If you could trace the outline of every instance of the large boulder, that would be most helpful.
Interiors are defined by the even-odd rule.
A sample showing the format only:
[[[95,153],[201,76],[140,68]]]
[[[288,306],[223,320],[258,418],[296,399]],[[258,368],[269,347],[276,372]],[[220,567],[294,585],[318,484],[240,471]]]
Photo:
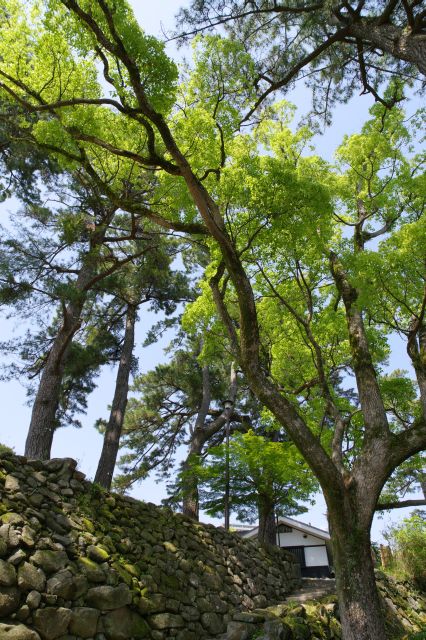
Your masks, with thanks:
[[[34,626],[40,634],[43,640],[55,640],[61,636],[65,635],[68,629],[69,624],[71,620],[72,614],[71,610],[65,608],[45,607],[47,608],[37,610],[34,614]]]
[[[86,596],[86,601],[89,605],[102,611],[118,609],[131,603],[132,599],[131,593],[127,585],[121,584],[116,587],[105,585],[89,589]]]
[[[140,615],[126,607],[124,607],[106,614],[103,618],[102,622],[103,626],[103,632],[106,636],[108,640],[129,640],[130,637],[135,640],[150,637],[150,630],[146,622]]]
[[[79,607],[73,609],[69,630],[71,634],[80,637],[84,639],[96,636],[97,627],[100,614],[99,610],[87,607]]]
[[[65,567],[68,562],[68,557],[65,551],[43,550],[37,550],[31,557],[31,561],[35,564],[43,569],[47,573],[52,573],[57,572],[61,569]]]
[[[38,568],[27,562],[23,562],[18,569],[18,585],[21,590],[27,592],[34,590],[40,592],[44,590],[46,583],[46,577],[42,569]]]

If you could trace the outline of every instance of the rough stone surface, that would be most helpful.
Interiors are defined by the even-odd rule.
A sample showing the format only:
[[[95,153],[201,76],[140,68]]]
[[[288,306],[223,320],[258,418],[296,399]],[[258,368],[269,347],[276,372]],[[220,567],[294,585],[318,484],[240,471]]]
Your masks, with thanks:
[[[0,623],[0,636],[1,640],[40,640],[39,634],[35,631],[22,624],[6,624]]]
[[[135,612],[130,610],[128,606],[111,612],[105,615],[103,619],[103,630],[108,640],[127,640],[130,638],[137,640],[141,638],[146,638],[150,636],[150,629],[145,620]]]
[[[155,629],[160,629],[179,628],[185,626],[185,622],[181,616],[174,614],[165,612],[151,616],[149,620],[150,625]]]
[[[338,611],[337,599],[335,595],[313,595],[312,599],[304,598],[300,601],[288,599],[283,603],[250,613],[240,612],[234,614],[232,621],[228,623],[226,634],[220,636],[221,640],[249,640],[253,638],[257,640],[342,640],[342,634]],[[426,628],[426,596],[415,592],[409,583],[402,583],[382,574],[378,574],[378,588],[382,595],[388,638],[394,640],[417,638],[421,640],[422,636],[416,634]],[[329,591],[329,585],[325,582],[323,591]]]
[[[20,594],[17,588],[13,587],[0,587],[0,617],[5,617],[14,612],[18,609],[20,601]]]
[[[88,604],[102,611],[112,610],[120,608],[131,603],[132,597],[128,587],[124,584],[120,584],[119,586],[115,587],[105,585],[89,589],[86,598]]]
[[[34,590],[40,592],[44,590],[46,582],[46,576],[42,570],[27,562],[23,562],[19,567],[18,572],[18,585],[21,590],[28,592]]]
[[[99,610],[86,607],[73,608],[69,630],[71,634],[78,636],[84,639],[95,636],[97,628],[98,621],[100,614]]]
[[[47,573],[51,573],[56,572],[65,567],[68,561],[67,555],[64,551],[44,550],[37,550],[31,558],[31,561],[35,564],[39,566]]]
[[[45,640],[54,640],[65,634],[70,623],[72,614],[71,610],[63,608],[46,607],[46,608],[37,610],[34,615],[34,625],[36,629]]]
[[[41,594],[33,589],[28,595],[26,599],[26,602],[30,609],[35,609],[39,607],[41,600]]]
[[[79,588],[78,582],[71,572],[66,570],[62,570],[50,578],[47,582],[47,592],[67,600],[72,600],[76,595]]]
[[[280,602],[300,583],[300,569],[294,557],[281,549],[264,550],[255,543],[209,525],[202,525],[164,508],[107,492],[88,482],[76,468],[75,461],[57,459],[45,462],[7,454],[0,458],[0,617],[4,619],[0,632],[0,640],[136,640],[201,640],[222,634],[235,613]]]
[[[16,583],[16,572],[14,566],[7,562],[0,560],[0,586],[14,586]]]
[[[212,612],[207,612],[202,614],[201,618],[201,622],[203,626],[209,633],[213,635],[217,635],[225,630],[225,626],[223,621],[221,617],[217,614]]]

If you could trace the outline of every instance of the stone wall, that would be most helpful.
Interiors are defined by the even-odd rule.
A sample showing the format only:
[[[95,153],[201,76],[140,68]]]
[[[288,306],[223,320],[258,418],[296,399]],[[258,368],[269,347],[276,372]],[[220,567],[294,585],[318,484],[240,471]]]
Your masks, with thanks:
[[[316,599],[299,602],[291,600],[291,595],[287,602],[251,612],[242,612],[234,614],[233,620],[228,623],[227,633],[215,640],[293,640],[341,640],[342,636],[337,599],[336,595],[327,595]],[[391,640],[426,640],[421,630],[426,630],[426,594],[418,592],[413,585],[405,581],[397,580],[378,571],[376,577],[385,619],[387,638]]]
[[[105,492],[87,481],[71,459],[53,459],[45,463],[5,454],[0,460],[0,640],[126,640],[139,638],[197,640],[223,633],[236,611],[247,611],[278,602],[299,584],[299,567],[292,555],[282,550],[265,551],[252,542],[212,526],[195,523],[168,509]]]

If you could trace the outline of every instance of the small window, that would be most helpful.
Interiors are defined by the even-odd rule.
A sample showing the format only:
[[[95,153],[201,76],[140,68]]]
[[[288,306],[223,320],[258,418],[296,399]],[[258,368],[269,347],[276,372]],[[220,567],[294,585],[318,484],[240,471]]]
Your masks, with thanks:
[[[278,527],[278,532],[281,533],[290,533],[292,532],[292,528],[284,524],[279,524]]]

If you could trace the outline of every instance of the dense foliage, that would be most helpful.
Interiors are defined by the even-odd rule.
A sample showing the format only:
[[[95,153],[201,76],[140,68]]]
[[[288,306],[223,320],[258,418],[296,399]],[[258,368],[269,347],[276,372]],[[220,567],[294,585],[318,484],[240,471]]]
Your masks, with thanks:
[[[422,591],[426,588],[426,527],[425,512],[419,510],[414,512],[411,516],[405,519],[398,525],[393,526],[386,532],[386,536],[391,545],[393,553],[393,561],[390,567],[390,571],[400,575],[405,576],[415,582]]]
[[[156,40],[142,33],[125,0],[5,0],[1,1],[0,82],[3,118],[18,124],[26,143],[49,155],[60,170],[87,175],[101,200],[124,221],[118,245],[126,264],[137,264],[127,253],[128,245],[152,239],[137,236],[142,223],[185,236],[202,259],[195,262],[203,270],[196,299],[185,309],[183,328],[198,344],[195,369],[202,379],[202,394],[189,403],[192,382],[183,392],[166,390],[159,402],[181,400],[192,413],[180,434],[190,433],[189,470],[192,514],[197,515],[197,490],[194,465],[210,446],[206,434],[220,434],[236,407],[238,376],[262,413],[267,411],[278,432],[292,441],[321,485],[327,504],[339,593],[340,612],[345,640],[382,640],[385,635],[371,560],[369,530],[385,483],[401,465],[420,453],[426,445],[425,200],[424,156],[419,149],[424,112],[406,115],[401,106],[405,75],[421,65],[408,48],[421,49],[424,16],[415,3],[411,6],[381,5],[290,7],[298,22],[275,21],[275,13],[292,15],[277,5],[261,5],[242,26],[257,30],[253,40],[214,35],[195,40],[193,66],[185,70],[179,86],[176,67]],[[355,46],[358,64],[354,72],[377,100],[362,131],[344,139],[333,165],[314,155],[310,147],[313,131],[307,126],[291,128],[292,107],[285,103],[268,104],[263,99],[305,69],[304,56],[317,65],[321,59],[299,48],[301,37],[308,48],[335,56],[330,82],[340,91],[342,79],[352,88],[351,66]],[[49,399],[58,393],[70,344],[77,331],[86,299],[84,286],[64,306],[64,320],[46,360],[27,443],[27,455],[49,456],[53,427],[57,406]],[[219,398],[212,397],[210,376],[216,354],[230,366],[230,409],[219,410]],[[375,72],[375,47],[380,48],[399,76],[381,93],[369,81],[366,61]],[[396,336],[404,343],[413,372],[387,369]],[[149,414],[139,416],[144,431],[137,444],[145,452],[150,440],[158,453],[156,428],[170,430],[161,419],[149,436]],[[272,32],[257,28],[263,12],[272,13]],[[339,25],[322,46],[328,13]],[[262,69],[261,59],[270,55],[275,69]],[[154,383],[163,372],[157,370],[141,382]],[[198,3],[197,8],[215,9],[215,3]],[[68,227],[73,231],[78,218],[71,217]],[[294,75],[281,75],[288,63]],[[83,273],[93,278],[94,263]],[[383,44],[373,38],[385,32]],[[250,128],[239,126],[251,118]],[[125,271],[124,289],[131,275]],[[284,49],[276,45],[283,35]]]

